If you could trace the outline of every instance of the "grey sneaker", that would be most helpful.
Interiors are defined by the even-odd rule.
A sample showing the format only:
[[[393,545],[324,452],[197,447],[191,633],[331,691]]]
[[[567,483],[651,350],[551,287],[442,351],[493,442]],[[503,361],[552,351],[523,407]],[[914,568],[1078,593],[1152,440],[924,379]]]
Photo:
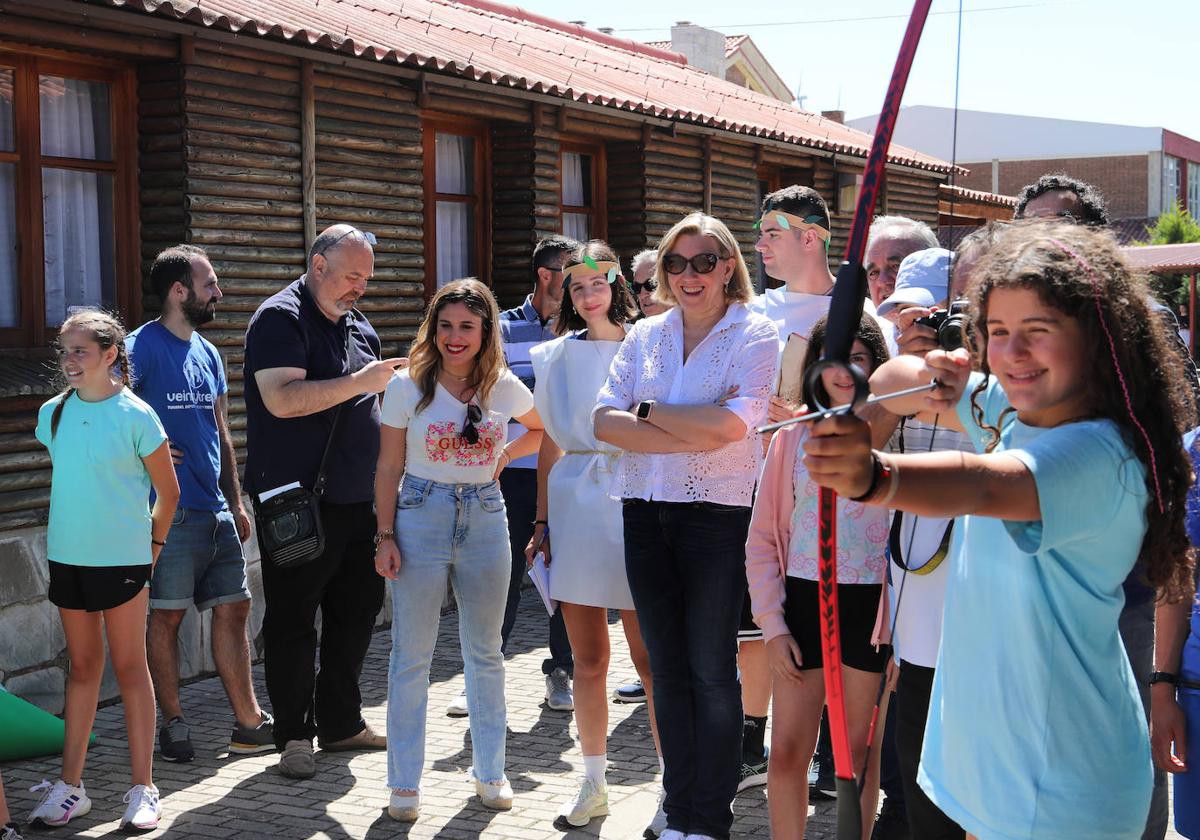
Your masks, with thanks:
[[[281,775],[289,778],[300,779],[312,778],[315,774],[315,766],[312,743],[307,740],[300,739],[287,742],[281,754],[278,764],[278,769]]]
[[[574,711],[574,706],[570,678],[565,670],[561,668],[556,668],[546,678],[546,686],[545,699],[548,707],[553,710],[562,711]]]
[[[190,740],[190,727],[182,717],[176,716],[165,722],[159,732],[159,741],[160,753],[165,760],[175,762],[189,762],[193,760],[195,753],[194,748]]]
[[[260,723],[252,728],[246,727],[236,722],[230,740],[229,750],[230,754],[248,755],[274,751],[275,749],[273,725],[274,721],[272,716],[264,711]]]
[[[760,761],[754,762],[747,762],[745,758],[741,767],[737,793],[755,786],[762,786],[767,784],[768,766],[769,756],[765,749]]]
[[[592,779],[585,776],[581,779],[580,788],[574,801],[563,808],[554,821],[554,827],[562,831],[567,831],[573,828],[580,828],[588,825],[592,818],[607,815],[609,811],[608,790],[607,785],[603,782],[598,783]]]
[[[19,831],[19,827],[15,822],[10,822],[0,828],[0,840],[24,840]]]

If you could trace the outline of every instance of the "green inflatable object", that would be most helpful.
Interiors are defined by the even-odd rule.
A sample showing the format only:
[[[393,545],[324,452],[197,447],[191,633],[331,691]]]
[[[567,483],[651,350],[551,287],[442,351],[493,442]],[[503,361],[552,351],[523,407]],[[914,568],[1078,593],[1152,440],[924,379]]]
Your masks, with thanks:
[[[64,722],[59,718],[0,688],[0,760],[14,760],[62,753],[64,738]]]

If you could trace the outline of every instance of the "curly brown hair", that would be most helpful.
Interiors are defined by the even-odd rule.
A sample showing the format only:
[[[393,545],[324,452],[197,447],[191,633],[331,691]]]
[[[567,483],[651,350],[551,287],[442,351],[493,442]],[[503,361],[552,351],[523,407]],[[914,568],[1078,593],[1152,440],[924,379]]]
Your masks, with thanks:
[[[1015,225],[998,237],[973,273],[967,292],[974,324],[979,368],[989,376],[987,323],[989,294],[998,287],[1033,290],[1043,303],[1074,319],[1082,330],[1084,344],[1098,352],[1085,390],[1092,418],[1106,418],[1118,426],[1125,441],[1145,467],[1148,498],[1146,510],[1147,528],[1139,554],[1148,582],[1167,597],[1176,597],[1191,585],[1193,558],[1184,524],[1187,492],[1194,481],[1190,460],[1182,444],[1182,435],[1196,424],[1181,359],[1171,349],[1161,321],[1150,312],[1145,285],[1126,264],[1114,239],[1103,231],[1057,222],[1029,222]],[[985,424],[978,398],[986,386],[986,380],[971,394],[972,416],[990,435],[989,452],[996,446],[1008,408],[995,425]],[[1130,415],[1126,400],[1145,432],[1145,438]],[[1098,299],[1104,323],[1096,316]],[[1109,333],[1116,352],[1109,352]]]

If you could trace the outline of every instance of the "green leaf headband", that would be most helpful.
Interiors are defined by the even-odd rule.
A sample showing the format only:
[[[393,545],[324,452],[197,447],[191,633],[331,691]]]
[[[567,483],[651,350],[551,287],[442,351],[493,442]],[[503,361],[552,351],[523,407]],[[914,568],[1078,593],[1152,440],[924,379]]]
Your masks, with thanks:
[[[563,269],[563,284],[565,288],[574,275],[592,272],[600,272],[606,274],[607,282],[611,285],[615,282],[620,273],[620,267],[617,262],[609,261],[598,261],[585,254],[581,262],[571,264]]]
[[[754,230],[761,230],[762,221],[769,218],[773,220],[783,229],[787,230],[793,227],[804,229],[815,229],[824,241],[828,242],[830,238],[830,232],[822,223],[824,218],[814,214],[803,218],[780,210],[770,210],[754,223]]]

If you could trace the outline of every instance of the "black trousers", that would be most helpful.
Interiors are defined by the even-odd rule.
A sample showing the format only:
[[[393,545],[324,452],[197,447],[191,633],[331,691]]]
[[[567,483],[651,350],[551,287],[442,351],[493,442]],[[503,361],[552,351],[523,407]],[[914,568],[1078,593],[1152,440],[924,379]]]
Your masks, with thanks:
[[[515,623],[523,583],[528,576],[524,551],[533,533],[537,499],[536,470],[524,468],[509,468],[501,473],[500,484],[506,507],[512,564],[506,607],[501,629],[502,641],[502,652],[506,651],[508,641]],[[550,656],[542,662],[542,673],[549,675],[557,668],[563,668],[569,675],[573,674],[573,656],[561,609],[549,618],[549,634],[548,643]]]
[[[280,569],[263,559],[262,574],[266,608],[264,626],[266,684],[275,720],[275,742],[280,749],[290,740],[311,740],[317,734],[325,742],[351,737],[364,728],[358,680],[385,591],[384,579],[375,572],[373,538],[376,524],[371,501],[345,505],[322,503],[321,512],[327,547],[322,555],[306,565]],[[318,647],[316,613],[321,608],[320,671],[314,665]]]
[[[909,824],[913,840],[965,840],[965,831],[945,815],[928,797],[916,782],[935,669],[907,663],[902,659],[895,698],[896,718],[896,744]]]

